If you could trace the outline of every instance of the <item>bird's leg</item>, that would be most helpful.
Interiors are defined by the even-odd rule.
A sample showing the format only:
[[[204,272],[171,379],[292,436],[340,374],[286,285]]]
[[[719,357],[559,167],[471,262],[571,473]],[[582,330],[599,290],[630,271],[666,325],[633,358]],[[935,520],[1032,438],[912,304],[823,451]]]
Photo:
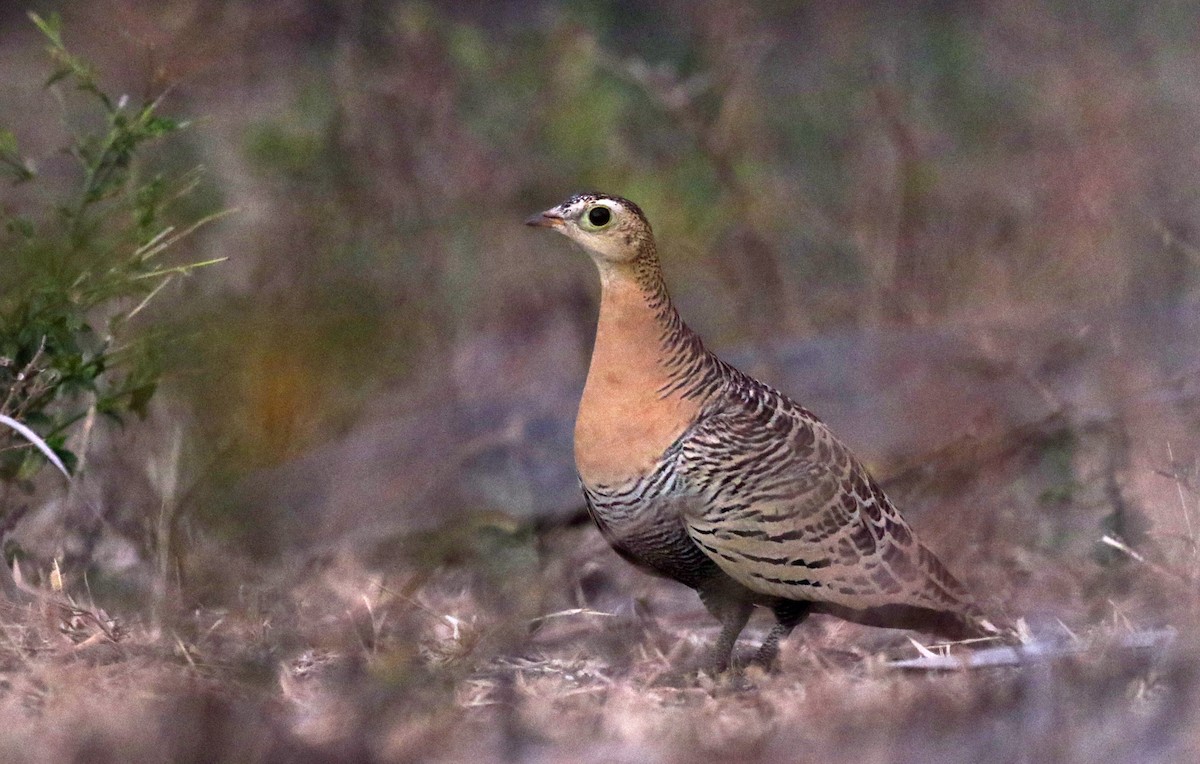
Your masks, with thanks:
[[[700,597],[707,610],[721,622],[721,630],[716,643],[713,647],[708,664],[715,673],[720,673],[729,668],[733,649],[738,637],[748,621],[754,606],[752,602],[717,591],[708,591],[700,590]]]
[[[753,662],[758,664],[768,670],[772,669],[777,659],[780,644],[808,615],[812,606],[811,602],[797,601],[785,601],[772,608],[778,622],[772,628],[756,654]]]

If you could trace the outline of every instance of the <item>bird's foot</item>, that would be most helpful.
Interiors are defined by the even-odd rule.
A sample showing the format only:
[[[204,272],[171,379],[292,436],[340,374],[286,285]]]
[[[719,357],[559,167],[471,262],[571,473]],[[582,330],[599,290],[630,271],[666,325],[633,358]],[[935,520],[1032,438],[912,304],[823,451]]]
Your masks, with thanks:
[[[767,638],[756,652],[749,665],[758,667],[768,674],[778,672],[779,668],[779,641],[776,639]]]
[[[696,685],[710,693],[717,694],[732,692],[740,692],[754,689],[755,685],[750,676],[740,667],[735,664],[727,667],[721,671],[701,670],[696,674]]]

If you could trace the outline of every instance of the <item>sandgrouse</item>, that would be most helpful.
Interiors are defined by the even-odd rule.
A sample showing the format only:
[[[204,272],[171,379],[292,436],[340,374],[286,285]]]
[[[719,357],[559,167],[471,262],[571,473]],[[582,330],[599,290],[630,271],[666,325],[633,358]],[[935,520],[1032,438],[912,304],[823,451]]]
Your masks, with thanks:
[[[574,440],[576,462],[589,514],[613,549],[632,564],[692,587],[722,627],[713,655],[714,669],[727,668],[735,642],[756,605],[771,609],[777,621],[756,656],[758,663],[774,664],[780,642],[811,612],[823,612],[870,625],[915,628],[957,638],[997,633],[962,586],[916,536],[865,468],[816,416],[784,395],[713,356],[680,318],[665,287],[650,223],[636,204],[620,197],[589,193],[576,195],[526,221],[528,225],[555,229],[585,248],[599,268],[602,291],[594,348],[576,422]]]

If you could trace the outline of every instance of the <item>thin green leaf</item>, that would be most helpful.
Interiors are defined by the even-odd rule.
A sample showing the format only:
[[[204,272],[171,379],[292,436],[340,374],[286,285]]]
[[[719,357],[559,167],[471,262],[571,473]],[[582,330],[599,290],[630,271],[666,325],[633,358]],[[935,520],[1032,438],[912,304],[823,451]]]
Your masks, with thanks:
[[[138,249],[135,254],[139,261],[145,262],[192,234],[198,229],[227,215],[240,211],[236,208],[228,208],[205,216],[185,229],[165,239],[161,238],[161,234]],[[197,263],[189,267],[199,267],[223,261],[228,258],[220,258],[220,259]]]
[[[226,261],[229,257],[220,257],[179,266],[159,269],[131,277],[131,280],[141,280],[152,279],[175,274],[187,274],[196,269],[205,267]]]
[[[29,11],[27,15],[39,30],[53,43],[57,46],[63,46],[61,34],[61,17],[57,12],[51,13],[48,17],[44,17],[33,11]]]
[[[74,69],[69,66],[61,66],[54,70],[44,83],[44,87],[50,87],[70,76],[74,73]]]

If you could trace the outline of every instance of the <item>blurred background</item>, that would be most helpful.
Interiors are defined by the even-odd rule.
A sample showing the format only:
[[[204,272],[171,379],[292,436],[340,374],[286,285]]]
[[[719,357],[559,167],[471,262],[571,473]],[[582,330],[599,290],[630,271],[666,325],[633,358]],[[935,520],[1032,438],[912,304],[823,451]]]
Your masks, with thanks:
[[[561,607],[631,610],[630,599],[698,611],[686,594],[622,569],[581,521],[569,436],[590,350],[599,289],[592,264],[563,240],[522,227],[522,220],[580,190],[602,190],[635,199],[652,219],[677,306],[711,348],[815,410],[869,463],[909,518],[954,570],[1015,614],[1073,624],[1170,621],[1200,569],[1197,465],[1200,350],[1200,11],[1193,3],[1026,0],[978,2],[401,2],[397,0],[102,0],[86,3],[29,1],[0,6],[0,121],[52,179],[69,120],[46,90],[45,42],[24,14],[61,12],[67,46],[94,64],[106,89],[136,98],[168,88],[161,111],[193,123],[150,152],[153,166],[205,169],[190,215],[232,209],[173,250],[179,262],[229,258],[176,282],[140,316],[138,326],[171,329],[166,376],[143,421],[99,425],[86,446],[88,468],[68,494],[45,473],[11,536],[31,560],[61,564],[120,607],[234,607],[264,577],[302,587],[333,569],[405,577],[409,599],[432,577],[449,576],[448,593],[476,592],[501,620],[533,617]],[[20,205],[21,186],[0,190],[0,204]]]

